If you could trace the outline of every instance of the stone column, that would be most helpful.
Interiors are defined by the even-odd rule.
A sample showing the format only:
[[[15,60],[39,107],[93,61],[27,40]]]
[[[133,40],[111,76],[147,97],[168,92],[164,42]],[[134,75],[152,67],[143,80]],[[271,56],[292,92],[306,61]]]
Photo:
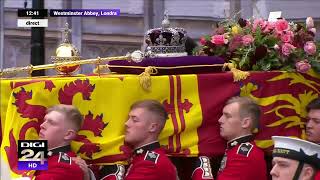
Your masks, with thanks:
[[[161,27],[161,24],[164,17],[164,10],[165,12],[164,5],[164,0],[152,0],[154,1],[153,5],[153,9],[154,15],[153,17],[154,27]],[[169,18],[170,20],[170,15]]]
[[[239,13],[241,9],[241,1],[239,0],[229,0],[230,5],[230,9],[229,16],[231,17],[235,17],[236,19],[240,18],[240,13]]]
[[[145,32],[152,27],[153,27],[153,0],[144,0],[144,9],[143,7],[144,11],[144,30]]]
[[[71,17],[71,31],[72,29],[71,35],[72,43],[79,51],[81,56],[82,50],[82,18],[80,17]],[[72,10],[73,9],[82,9],[82,0],[72,0],[71,3]],[[80,71],[81,74],[84,68],[81,68]]]
[[[3,69],[4,61],[4,0],[0,0],[0,69]]]
[[[253,15],[253,4],[252,0],[241,0],[241,17],[245,19],[251,18]]]

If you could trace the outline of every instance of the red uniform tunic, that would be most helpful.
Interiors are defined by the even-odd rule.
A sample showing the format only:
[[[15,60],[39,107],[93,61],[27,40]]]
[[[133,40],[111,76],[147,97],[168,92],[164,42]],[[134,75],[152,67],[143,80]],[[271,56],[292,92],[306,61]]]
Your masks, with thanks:
[[[102,174],[102,178],[99,180],[123,180],[125,173],[125,168],[124,166],[119,164],[114,164],[116,165],[110,165],[104,166],[100,171],[101,176]]]
[[[319,170],[316,174],[315,179],[316,180],[320,180],[320,172]]]
[[[253,138],[252,134],[247,136],[243,136],[228,142],[226,151],[221,164],[218,175],[217,179],[220,180],[265,180],[267,179],[266,164],[263,151],[257,147],[253,141],[251,141]]]
[[[76,154],[71,151],[70,146],[70,145],[66,146],[60,147],[50,150],[48,153],[48,170],[40,170],[36,171],[34,175],[36,180],[82,180],[84,175],[82,171],[78,165],[71,161],[71,157],[76,157]]]
[[[192,180],[213,180],[212,169],[211,170],[210,159],[208,157],[204,156],[200,156],[196,161],[193,168],[194,170],[192,174]]]
[[[134,154],[126,175],[124,179],[127,180],[144,180],[142,179],[149,180],[177,180],[177,174],[176,169],[170,160],[166,155],[164,149],[160,148],[159,142],[154,142],[156,143],[149,144],[135,150]]]

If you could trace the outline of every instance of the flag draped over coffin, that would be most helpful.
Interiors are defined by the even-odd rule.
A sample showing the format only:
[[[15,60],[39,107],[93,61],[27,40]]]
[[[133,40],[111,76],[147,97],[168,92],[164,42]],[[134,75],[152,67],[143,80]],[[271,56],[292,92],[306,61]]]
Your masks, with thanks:
[[[132,75],[112,75],[99,77],[93,76],[85,76],[57,78],[45,78],[6,80],[1,80],[1,141],[1,158],[11,170],[12,176],[27,175],[17,169],[17,139],[37,139],[40,125],[48,107],[58,104],[71,104],[76,106],[84,116],[84,124],[76,140],[72,144],[72,149],[91,163],[105,164],[125,160],[131,151],[123,144],[124,138],[124,124],[127,118],[130,105],[138,100],[147,99],[157,99],[165,106],[169,114],[169,118],[163,131],[160,136],[160,143],[166,147],[170,155],[177,156],[193,156],[204,155],[213,156],[223,154],[225,142],[220,138],[218,121],[225,101],[232,96],[238,95],[243,96],[249,96],[256,100],[263,110],[263,114],[256,141],[259,146],[267,150],[272,146],[271,135],[277,135],[296,136],[304,138],[304,130],[306,113],[305,106],[312,100],[319,96],[320,82],[320,76],[312,73],[306,74],[275,72],[259,72],[251,74],[249,78],[240,82],[233,82],[233,77],[231,73],[227,73],[192,75],[182,75],[156,76],[151,78],[151,92],[144,91],[139,84],[139,77]]]

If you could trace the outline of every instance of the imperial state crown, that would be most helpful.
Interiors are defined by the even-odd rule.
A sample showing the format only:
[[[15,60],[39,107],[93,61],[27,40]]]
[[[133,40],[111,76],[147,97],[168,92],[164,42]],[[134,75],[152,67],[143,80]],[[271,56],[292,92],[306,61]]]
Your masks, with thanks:
[[[146,50],[146,54],[151,54],[151,58],[152,56],[159,57],[169,57],[186,56],[187,54],[185,49],[185,45],[187,38],[187,33],[183,28],[179,28],[175,27],[175,28],[170,27],[170,24],[167,11],[166,13],[165,11],[164,19],[162,22],[162,27],[148,30],[145,34],[145,42],[147,45]]]

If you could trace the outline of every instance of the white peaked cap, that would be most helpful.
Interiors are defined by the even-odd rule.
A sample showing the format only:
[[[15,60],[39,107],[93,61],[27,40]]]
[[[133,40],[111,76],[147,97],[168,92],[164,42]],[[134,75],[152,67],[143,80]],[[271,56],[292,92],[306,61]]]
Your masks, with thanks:
[[[274,143],[273,157],[282,157],[292,159],[303,162],[314,166],[319,169],[320,169],[320,145],[311,142],[296,138],[281,136],[272,136]]]

